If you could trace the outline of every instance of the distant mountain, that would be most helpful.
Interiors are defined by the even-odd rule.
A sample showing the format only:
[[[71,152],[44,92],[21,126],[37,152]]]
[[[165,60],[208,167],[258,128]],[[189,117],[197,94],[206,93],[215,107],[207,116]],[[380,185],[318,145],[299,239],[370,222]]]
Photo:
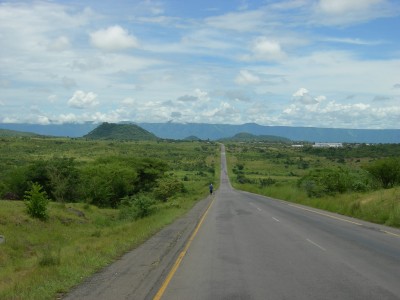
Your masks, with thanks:
[[[4,129],[0,129],[0,137],[19,137],[27,136],[29,137],[34,136],[38,136],[40,135],[30,132],[25,132],[12,130]]]
[[[380,130],[368,129],[347,129],[325,128],[303,127],[275,126],[264,126],[252,123],[240,125],[214,124],[190,123],[186,124],[174,123],[139,123],[140,126],[161,138],[182,139],[188,136],[193,135],[205,140],[217,140],[223,138],[229,137],[242,132],[246,132],[256,135],[270,135],[284,137],[294,141],[323,142],[365,143],[400,143],[400,129],[384,129]]]
[[[385,129],[381,130],[363,129],[347,129],[300,127],[278,126],[264,126],[252,123],[240,125],[216,124],[189,123],[185,124],[177,123],[136,123],[137,125],[161,138],[172,139],[185,139],[186,137],[193,136],[203,140],[217,140],[223,138],[231,137],[238,133],[245,132],[255,135],[268,135],[284,137],[294,141],[323,142],[366,143],[400,143],[400,129]],[[80,124],[51,124],[47,125],[27,124],[0,124],[0,128],[28,132],[32,132],[43,135],[77,137],[82,137],[97,127],[99,124],[91,122]],[[135,124],[126,122],[122,124]]]
[[[289,143],[293,142],[289,139],[282,137],[275,136],[269,135],[255,135],[248,133],[246,133],[242,132],[244,133],[239,133],[233,136],[234,137],[220,139],[220,141],[224,141],[245,142],[256,142],[258,141],[269,142]]]
[[[0,123],[0,128],[18,131],[27,132],[32,132],[36,133],[40,135],[57,136],[68,137],[81,137],[89,132],[98,126],[100,124],[91,122],[81,123],[83,124],[76,123],[54,124],[43,125],[39,124],[15,123]]]
[[[140,127],[136,125],[132,124],[121,124],[107,123],[105,122],[100,125],[89,133],[83,136],[85,137],[83,138],[92,139],[119,140],[156,140],[158,139],[155,135]]]

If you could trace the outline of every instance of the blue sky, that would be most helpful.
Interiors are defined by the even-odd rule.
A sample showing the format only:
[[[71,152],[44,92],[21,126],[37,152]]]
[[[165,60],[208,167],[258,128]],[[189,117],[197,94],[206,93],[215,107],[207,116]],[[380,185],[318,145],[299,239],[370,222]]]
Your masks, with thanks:
[[[240,124],[253,122],[264,125],[279,125],[347,128],[400,128],[400,2],[396,0],[367,0],[199,1],[195,0],[135,1],[0,1],[0,123],[38,123],[42,124],[91,121],[182,122]]]

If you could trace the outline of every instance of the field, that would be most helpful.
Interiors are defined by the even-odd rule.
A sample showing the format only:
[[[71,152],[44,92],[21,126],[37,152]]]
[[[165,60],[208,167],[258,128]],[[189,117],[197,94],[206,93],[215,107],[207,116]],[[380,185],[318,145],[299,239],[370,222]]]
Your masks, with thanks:
[[[261,143],[232,143],[226,145],[230,167],[229,172],[232,184],[235,188],[276,198],[303,204],[389,226],[400,227],[400,161],[400,145],[347,145],[343,148],[333,149],[319,149],[307,146],[296,148],[289,145]]]
[[[174,142],[170,141],[140,142],[91,141],[64,138],[6,137],[0,140],[0,194],[9,200],[0,200],[0,233],[6,241],[0,244],[0,299],[53,299],[137,245],[190,209],[198,200],[207,196],[210,182],[218,186],[219,164],[219,146],[213,143],[201,142]],[[38,182],[51,200],[47,205],[45,219],[33,217],[27,213],[26,201],[11,200],[15,198],[24,199],[24,192],[33,186],[28,180]],[[98,195],[97,191],[103,191],[104,195]],[[125,181],[125,175],[131,181]],[[101,175],[107,179],[101,180]]]

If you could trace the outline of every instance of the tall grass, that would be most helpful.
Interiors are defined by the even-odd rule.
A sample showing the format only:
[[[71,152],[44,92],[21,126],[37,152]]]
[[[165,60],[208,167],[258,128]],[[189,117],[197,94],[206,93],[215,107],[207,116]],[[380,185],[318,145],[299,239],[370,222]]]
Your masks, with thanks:
[[[0,201],[0,233],[6,237],[6,242],[0,245],[0,299],[54,299],[57,294],[66,292],[69,288],[81,282],[84,278],[102,268],[127,251],[137,246],[166,225],[170,223],[193,206],[195,201],[181,198],[173,200],[176,205],[165,205],[157,210],[154,214],[148,217],[134,221],[121,220],[118,216],[118,210],[106,209],[101,209],[83,204],[69,204],[65,206],[50,202],[49,209],[49,220],[45,222],[27,217],[23,203],[8,201]],[[74,212],[79,211],[84,213],[84,217],[77,216]]]
[[[400,228],[400,187],[390,189],[375,191],[367,193],[354,193],[338,194],[334,196],[327,196],[319,198],[312,198],[308,197],[305,191],[298,188],[294,185],[275,185],[263,188],[256,185],[248,184],[239,184],[235,183],[235,188],[262,195],[274,198],[288,201],[349,216],[371,222]]]

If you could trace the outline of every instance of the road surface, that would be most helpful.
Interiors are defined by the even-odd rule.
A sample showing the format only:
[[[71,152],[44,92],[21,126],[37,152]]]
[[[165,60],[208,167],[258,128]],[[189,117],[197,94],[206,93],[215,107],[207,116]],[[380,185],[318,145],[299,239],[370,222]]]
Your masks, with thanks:
[[[175,271],[170,274],[170,281],[164,283],[156,297],[164,300],[173,299],[337,299],[400,299],[400,234],[398,230],[388,228],[305,207],[233,190],[227,178],[225,156],[223,152],[221,186],[200,228],[188,247],[184,257]]]
[[[224,146],[222,146],[221,165],[221,185],[214,195],[200,202],[185,216],[161,231],[141,246],[123,256],[116,262],[95,275],[66,295],[63,299],[94,299],[98,300],[121,299],[189,300],[194,299],[263,299],[358,299],[363,300],[400,299],[400,230],[374,224],[290,203],[239,191],[233,190],[228,180]]]

